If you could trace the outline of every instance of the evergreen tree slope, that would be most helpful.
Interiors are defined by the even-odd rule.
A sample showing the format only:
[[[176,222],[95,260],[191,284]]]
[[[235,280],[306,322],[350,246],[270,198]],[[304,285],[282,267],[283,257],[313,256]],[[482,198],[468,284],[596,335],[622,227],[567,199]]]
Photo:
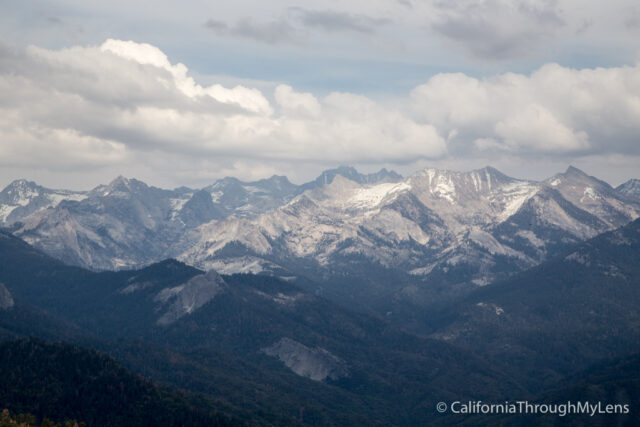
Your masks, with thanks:
[[[220,426],[243,425],[238,419],[229,416],[210,402],[189,394],[182,394],[159,387],[123,368],[111,358],[94,351],[62,343],[52,344],[37,340],[19,340],[0,343],[0,376],[4,385],[0,388],[1,406],[9,408],[13,412],[32,413],[40,418],[81,420],[92,426],[123,426],[127,425],[146,426]]]

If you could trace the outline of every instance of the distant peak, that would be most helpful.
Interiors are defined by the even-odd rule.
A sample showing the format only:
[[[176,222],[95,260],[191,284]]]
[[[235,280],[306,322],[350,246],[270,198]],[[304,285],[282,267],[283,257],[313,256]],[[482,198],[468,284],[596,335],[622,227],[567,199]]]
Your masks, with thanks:
[[[368,174],[363,174],[359,172],[352,166],[347,166],[343,165],[336,168],[323,171],[319,177],[314,181],[315,185],[328,185],[338,176],[340,176],[354,182],[361,184],[374,184],[384,182],[393,182],[401,180],[403,177],[394,171],[389,171],[384,168],[376,172]]]
[[[352,166],[342,165],[336,168],[328,169],[323,171],[321,175],[330,174],[359,174],[359,172]]]
[[[358,171],[352,166],[343,165],[339,166],[334,170],[342,172],[358,173]]]
[[[632,178],[620,185],[618,188],[627,187],[631,187],[640,188],[640,179],[638,179]]]
[[[117,190],[121,192],[129,192],[148,186],[143,182],[137,180],[133,178],[127,178],[122,175],[120,175],[112,180],[109,184],[96,187],[93,191],[96,191],[104,193],[103,195],[108,195],[112,191]]]
[[[23,188],[27,187],[31,188],[38,187],[38,186],[35,182],[26,180],[27,179],[16,179],[10,183],[8,187]]]
[[[122,175],[119,175],[108,184],[108,186],[123,185],[128,185],[130,180]]]
[[[491,166],[486,166],[479,171],[481,171],[489,174],[495,178],[498,178],[504,181],[507,181],[514,180],[514,178],[510,177],[497,169]]]
[[[344,165],[333,169],[329,169],[322,172],[320,176],[324,181],[324,184],[328,184],[335,176],[340,175],[347,178],[351,178],[359,176],[360,174],[354,167],[350,166],[344,166]]]
[[[486,166],[482,168],[464,172],[455,170],[446,169],[430,168],[426,168],[419,173],[425,175],[434,175],[455,176],[466,176],[472,174],[488,174],[496,178],[500,178],[504,180],[511,180],[515,179],[506,175],[497,169],[491,166]]]
[[[120,190],[130,190],[130,180],[125,177],[121,175],[117,177],[109,183],[106,187],[107,190],[110,191],[117,189]]]
[[[573,166],[569,166],[564,173],[557,175],[560,176],[582,180],[595,181],[599,182],[609,187],[609,184],[594,177],[589,175],[583,171]]]
[[[281,175],[277,175],[275,174],[270,177],[260,181],[267,181],[279,183],[286,183],[286,184],[290,183],[289,179],[285,176]]]
[[[19,179],[12,182],[0,192],[3,197],[8,197],[12,199],[12,203],[16,203],[20,200],[23,202],[37,195],[45,189],[34,182],[23,179]]]
[[[640,199],[640,179],[630,179],[616,188],[616,192],[629,196],[633,196]]]
[[[213,186],[222,185],[239,184],[243,183],[240,180],[234,177],[227,176],[219,179],[214,182]]]
[[[565,172],[565,174],[570,175],[585,175],[586,177],[586,173],[579,169],[571,165],[570,165]]]
[[[564,173],[559,173],[544,181],[552,185],[552,186],[557,187],[561,184],[566,185],[580,185],[595,188],[597,191],[602,192],[613,191],[613,188],[608,183],[588,174],[581,170],[573,166],[569,166]]]
[[[494,173],[501,174],[503,173],[501,172],[495,168],[491,166],[488,165],[483,168],[479,170],[484,171],[494,174]]]

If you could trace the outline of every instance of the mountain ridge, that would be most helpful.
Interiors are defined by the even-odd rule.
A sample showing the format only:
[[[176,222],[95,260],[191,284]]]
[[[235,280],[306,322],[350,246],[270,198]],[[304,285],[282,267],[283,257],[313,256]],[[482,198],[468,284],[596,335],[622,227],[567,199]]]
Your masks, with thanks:
[[[225,177],[202,189],[164,190],[121,176],[82,195],[82,200],[61,200],[57,205],[39,208],[12,225],[13,233],[65,262],[98,270],[136,268],[167,258],[175,258],[201,269],[214,269],[226,274],[247,272],[285,276],[311,277],[319,286],[309,291],[320,292],[352,304],[367,298],[371,301],[388,297],[418,301],[445,298],[452,292],[464,292],[518,272],[544,261],[568,246],[624,224],[640,216],[640,201],[573,167],[544,181],[514,179],[489,166],[472,171],[460,172],[427,168],[405,178],[384,169],[374,174],[362,174],[347,166],[325,171],[314,181],[298,186],[277,175],[251,183]]]

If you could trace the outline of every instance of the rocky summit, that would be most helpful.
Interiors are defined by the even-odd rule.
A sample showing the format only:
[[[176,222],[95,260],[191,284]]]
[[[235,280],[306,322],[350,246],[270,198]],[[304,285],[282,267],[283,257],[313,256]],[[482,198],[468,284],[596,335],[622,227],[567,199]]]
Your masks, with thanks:
[[[64,262],[97,270],[139,267],[171,257],[201,269],[214,269],[222,273],[260,273],[286,277],[310,277],[316,284],[312,290],[355,301],[392,294],[397,298],[419,302],[434,298],[434,290],[415,283],[437,282],[445,285],[439,296],[487,284],[538,264],[571,245],[630,222],[640,215],[640,202],[636,196],[637,183],[633,180],[616,188],[573,167],[540,182],[512,178],[491,167],[467,172],[425,169],[405,178],[390,170],[365,175],[347,166],[323,172],[316,180],[297,186],[281,175],[249,183],[227,177],[201,189],[182,188],[169,190],[153,187],[134,179],[120,178],[87,192],[51,190],[23,180],[14,182],[0,193],[3,226],[10,227],[15,235]]]

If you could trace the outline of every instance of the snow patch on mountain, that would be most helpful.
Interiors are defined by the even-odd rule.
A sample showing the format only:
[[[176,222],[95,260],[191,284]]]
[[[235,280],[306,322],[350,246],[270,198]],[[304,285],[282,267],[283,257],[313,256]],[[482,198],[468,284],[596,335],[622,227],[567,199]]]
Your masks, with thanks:
[[[175,219],[184,206],[190,199],[194,193],[186,193],[183,197],[177,198],[173,198],[169,199],[171,214],[171,219]]]
[[[51,203],[48,207],[55,207],[59,205],[63,201],[82,201],[88,197],[86,193],[79,193],[61,192],[59,193],[51,193],[47,195],[47,196]]]
[[[584,203],[586,199],[596,200],[599,198],[601,198],[595,190],[591,187],[588,187],[584,189],[584,190],[582,198],[580,200],[581,203]]]
[[[430,188],[430,192],[437,197],[445,199],[451,203],[455,203],[456,188],[451,175],[435,169],[426,169],[421,175],[428,177],[428,185]]]
[[[537,193],[539,186],[534,183],[523,181],[506,184],[500,191],[498,191],[489,198],[492,202],[501,205],[502,212],[498,215],[497,220],[501,222],[506,220],[517,212],[523,204]]]
[[[0,223],[5,222],[8,217],[18,206],[16,205],[0,205]]]
[[[491,310],[495,315],[500,316],[504,314],[504,309],[492,303],[478,302],[476,306],[481,308]]]
[[[400,192],[410,190],[410,185],[405,182],[399,183],[385,183],[369,187],[361,188],[357,189],[353,195],[349,198],[347,203],[357,208],[365,209],[377,206],[384,200],[390,196]]]

